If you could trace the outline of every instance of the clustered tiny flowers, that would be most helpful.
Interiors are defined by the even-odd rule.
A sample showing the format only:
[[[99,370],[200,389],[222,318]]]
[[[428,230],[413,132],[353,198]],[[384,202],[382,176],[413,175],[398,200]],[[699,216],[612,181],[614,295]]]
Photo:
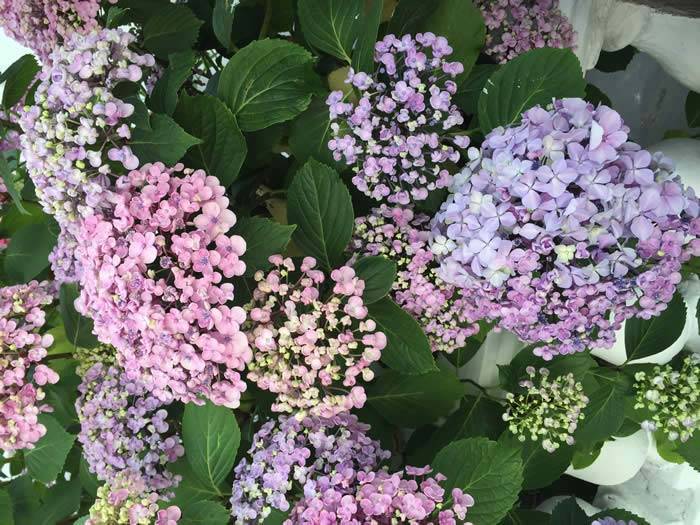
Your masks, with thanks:
[[[663,432],[670,441],[676,441],[687,442],[694,434],[696,429],[700,424],[700,358],[695,353],[684,358],[680,370],[674,370],[673,365],[655,366],[652,373],[641,371],[636,373],[634,387],[636,395],[634,409],[643,409],[650,417],[642,423],[642,427],[649,430]]]
[[[133,50],[136,37],[120,29],[97,29],[85,34],[75,34],[53,52],[51,62],[45,66],[40,75],[41,80],[35,95],[35,105],[26,108],[19,120],[23,133],[21,140],[23,157],[44,211],[55,216],[61,230],[57,248],[52,258],[52,267],[58,281],[76,281],[80,271],[73,256],[76,246],[75,236],[81,218],[99,212],[109,199],[114,173],[137,168],[140,162],[126,143],[131,136],[132,126],[128,118],[134,114],[134,105],[117,98],[112,91],[119,82],[147,82],[155,62],[154,56]]]
[[[247,377],[261,388],[276,393],[276,399],[272,406],[273,411],[293,413],[302,418],[306,414],[327,417],[364,406],[366,398],[364,388],[357,384],[358,377],[370,382],[374,375],[369,366],[380,359],[381,352],[386,345],[386,337],[368,317],[368,311],[362,300],[365,282],[358,278],[351,267],[345,266],[332,271],[328,280],[314,258],[307,257],[302,261],[298,278],[294,274],[296,266],[291,259],[276,255],[269,258],[273,268],[268,272],[257,271],[255,278],[258,284],[253,293],[253,300],[247,307],[250,320],[245,326],[250,344],[255,350]]]
[[[546,47],[553,48],[574,48],[576,39],[576,34],[570,22],[559,10],[559,0],[477,0],[476,5],[481,11],[487,30],[485,53],[491,56],[499,63],[504,63],[529,50]]]
[[[374,74],[350,71],[346,82],[359,90],[361,97],[356,104],[346,102],[342,91],[332,91],[327,100],[331,117],[333,137],[328,145],[335,159],[353,165],[354,175],[351,181],[360,191],[376,200],[402,204],[426,199],[431,191],[449,186],[452,179],[449,166],[460,159],[459,150],[469,144],[468,136],[448,136],[447,131],[463,123],[463,117],[451,99],[458,89],[453,79],[463,71],[462,63],[445,60],[453,52],[446,39],[430,33],[419,34],[414,38],[409,35],[398,38],[391,34],[375,44],[375,61],[379,66]]]
[[[536,107],[524,113],[521,124],[504,129],[498,127],[487,136],[480,150],[469,148],[470,162],[457,177],[448,198],[433,221],[431,248],[441,261],[440,278],[465,290],[479,316],[515,333],[523,341],[540,344],[534,352],[549,360],[556,354],[568,354],[590,348],[609,348],[614,344],[615,334],[625,320],[635,316],[647,319],[665,310],[681,279],[680,266],[692,256],[700,254],[700,234],[699,202],[692,189],[683,187],[669,160],[658,154],[653,155],[627,140],[629,131],[618,113],[603,104],[596,107],[580,99],[555,100],[547,109]]]
[[[39,413],[52,411],[50,407],[42,402],[45,396],[42,386],[57,383],[60,376],[42,362],[54,340],[50,334],[42,333],[46,320],[45,308],[54,301],[56,293],[52,283],[32,281],[30,283],[0,288],[0,450],[9,451],[31,448],[46,432],[46,428],[38,420]]]
[[[94,330],[101,342],[115,346],[127,377],[140,379],[149,391],[164,402],[178,401],[201,403],[200,395],[218,404],[235,408],[246,386],[239,374],[252,357],[247,338],[239,329],[246,317],[243,308],[231,306],[235,288],[228,280],[245,272],[245,264],[241,259],[246,247],[244,239],[229,233],[236,220],[235,214],[228,209],[229,200],[218,180],[202,171],[186,169],[181,164],[169,169],[160,163],[146,165],[117,180],[112,212],[85,217],[79,235],[79,259],[83,268],[82,289],[76,306],[94,321]]]
[[[470,301],[462,296],[461,290],[444,282],[437,274],[436,257],[428,246],[429,230],[429,217],[406,207],[391,207],[384,205],[374,209],[366,216],[357,218],[351,249],[355,255],[384,256],[397,264],[397,274],[393,286],[392,298],[419,322],[430,341],[432,350],[449,353],[464,346],[468,337],[478,332],[478,325],[468,320],[475,315],[471,312]]]
[[[525,392],[508,393],[506,397],[507,407],[502,419],[508,424],[509,431],[521,441],[541,441],[542,447],[551,454],[563,444],[574,445],[573,435],[577,428],[579,421],[583,419],[583,410],[589,403],[580,382],[576,382],[572,373],[549,379],[550,371],[546,368],[536,369],[530,366],[525,369],[529,378],[519,383]]]
[[[637,525],[637,522],[633,520],[628,521],[624,520],[618,520],[613,517],[603,517],[605,518],[600,518],[593,521],[590,525]]]

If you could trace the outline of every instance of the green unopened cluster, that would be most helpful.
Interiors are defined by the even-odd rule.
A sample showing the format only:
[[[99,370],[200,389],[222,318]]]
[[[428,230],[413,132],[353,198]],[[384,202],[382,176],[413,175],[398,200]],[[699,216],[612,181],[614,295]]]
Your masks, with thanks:
[[[529,378],[519,383],[526,391],[518,394],[508,393],[506,397],[508,405],[502,419],[508,423],[508,428],[522,443],[528,439],[541,442],[543,448],[551,453],[557,450],[562,444],[573,445],[574,441],[573,435],[579,422],[584,416],[582,412],[588,402],[581,383],[576,381],[571,373],[549,380],[550,371],[545,368],[536,369],[530,366],[525,369]]]
[[[685,358],[680,370],[675,370],[671,365],[657,366],[653,368],[653,373],[641,372],[636,373],[634,386],[636,394],[635,409],[647,409],[651,414],[650,418],[641,423],[643,428],[653,431],[662,431],[671,442],[679,439],[684,442],[691,438],[700,421],[700,357],[693,355]]]

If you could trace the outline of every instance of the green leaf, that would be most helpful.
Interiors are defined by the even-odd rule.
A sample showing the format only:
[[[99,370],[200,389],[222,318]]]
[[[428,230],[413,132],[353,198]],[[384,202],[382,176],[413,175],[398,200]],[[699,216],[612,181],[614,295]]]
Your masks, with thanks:
[[[324,52],[334,56],[350,64],[353,45],[356,37],[360,17],[363,10],[363,0],[298,0],[298,14],[302,30],[305,38],[310,45]]]
[[[463,111],[467,114],[477,114],[479,98],[488,79],[497,70],[499,66],[495,64],[479,64],[474,66],[470,74],[460,86],[458,91],[454,97],[454,101],[459,107]]]
[[[78,474],[80,482],[86,493],[90,494],[92,497],[96,497],[97,491],[100,485],[99,481],[95,475],[89,472],[89,468],[87,462],[84,457],[81,456],[80,464],[79,469],[79,474]]]
[[[178,93],[181,88],[190,75],[195,63],[195,55],[193,51],[189,49],[181,52],[174,53],[169,56],[169,65],[155,85],[149,99],[149,107],[156,113],[161,113],[172,115],[178,103]]]
[[[467,339],[464,346],[455,350],[451,353],[444,355],[450,363],[458,369],[466,365],[477,353],[483,344],[483,340],[481,340],[477,337],[472,336]]]
[[[219,42],[223,45],[225,49],[230,50],[233,43],[231,38],[234,16],[236,7],[241,0],[215,0],[212,16],[212,22],[213,30]]]
[[[263,521],[264,525],[282,525],[288,517],[289,512],[282,512],[278,510],[273,508],[269,516]]]
[[[681,335],[685,326],[686,314],[686,305],[680,294],[676,293],[666,309],[660,315],[647,320],[634,317],[625,322],[625,345],[628,361],[645,357],[658,353],[672,345]]]
[[[8,193],[9,193],[13,202],[21,214],[28,215],[29,213],[24,206],[21,198],[15,186],[13,179],[13,173],[7,161],[4,156],[0,153],[0,176],[1,176]]]
[[[370,72],[374,70],[374,48],[376,41],[384,4],[383,0],[368,0],[365,10],[359,22],[358,35],[354,51],[352,55],[352,66],[355,71]]]
[[[561,477],[571,463],[574,453],[573,446],[562,445],[555,452],[551,453],[543,449],[540,441],[532,441],[528,439],[524,442],[520,442],[512,433],[506,430],[498,441],[504,445],[520,450],[523,467],[523,490],[532,490],[546,487]]]
[[[290,42],[274,39],[266,39],[253,42],[237,52],[227,64],[221,74],[218,86],[218,95],[236,116],[242,131],[256,131],[293,118],[308,108],[312,95],[306,81],[306,76],[312,60],[311,54],[303,48]]]
[[[328,143],[332,136],[331,124],[328,107],[322,99],[315,98],[306,110],[292,122],[289,139],[289,147],[299,163],[304,163],[311,157],[333,167],[336,163],[328,147]]]
[[[358,277],[364,281],[365,287],[363,295],[363,301],[367,305],[371,304],[387,296],[392,289],[396,276],[396,264],[387,258],[382,256],[370,256],[361,258],[354,264],[354,268]]]
[[[596,106],[599,104],[605,105],[612,108],[612,103],[609,97],[602,91],[594,85],[589,83],[586,87],[584,99]]]
[[[191,149],[187,156],[188,161],[196,167],[202,167],[210,175],[216,176],[225,188],[236,180],[247,154],[247,147],[245,139],[231,111],[218,99],[208,95],[199,95],[194,97],[185,96],[181,98],[174,115],[175,120],[182,126],[187,133],[199,138],[201,142]]]
[[[550,525],[590,525],[592,521],[579,506],[575,498],[571,497],[559,503],[555,508],[552,514]]]
[[[55,481],[58,475],[62,470],[69,452],[73,445],[75,437],[64,430],[55,418],[47,414],[41,414],[38,421],[46,427],[46,433],[36,444],[34,448],[25,452],[26,465],[30,475],[35,479],[45,484]]]
[[[698,472],[700,472],[700,433],[696,431],[692,438],[685,442],[678,442],[676,449],[676,452],[694,469]]]
[[[246,265],[246,276],[253,276],[256,271],[269,269],[270,265],[268,258],[274,254],[283,254],[297,226],[283,225],[264,217],[244,217],[239,219],[231,232],[235,235],[240,235],[247,243],[246,251],[242,258]]]
[[[394,371],[387,371],[367,386],[368,403],[390,422],[395,425],[415,428],[432,422],[439,418],[448,414],[453,408],[456,401],[461,398],[464,393],[464,388],[453,373],[442,371],[431,372],[421,375],[402,375]]]
[[[115,28],[120,26],[127,22],[128,8],[123,8],[115,6],[111,6],[107,12],[106,27],[109,28]]]
[[[6,278],[14,283],[30,281],[48,267],[48,257],[56,242],[56,237],[49,229],[48,224],[29,224],[20,228],[12,237],[9,244],[4,253],[4,266]]]
[[[200,501],[193,503],[189,506],[183,509],[183,514],[182,519],[178,523],[185,525],[226,525],[229,523],[230,515],[227,509],[220,503],[212,501]]]
[[[685,109],[688,126],[692,128],[700,127],[700,93],[690,91],[686,99]]]
[[[73,479],[69,481],[59,478],[58,482],[50,488],[43,500],[42,504],[39,511],[40,520],[36,521],[36,525],[54,525],[61,522],[61,520],[78,511],[80,506],[81,486],[78,479]]]
[[[647,521],[639,516],[628,511],[627,510],[614,508],[615,509],[610,509],[604,510],[590,517],[589,520],[595,520],[602,519],[607,517],[611,517],[617,520],[622,520],[626,523],[633,521],[638,525],[650,525]]]
[[[515,58],[499,68],[487,81],[480,96],[478,106],[478,115],[481,129],[484,134],[499,126],[508,126],[520,120],[523,112],[537,105],[547,106],[553,98],[572,97],[584,97],[586,83],[582,74],[580,62],[570,49],[541,48],[529,51]]]
[[[295,242],[305,254],[315,257],[321,266],[329,270],[343,262],[345,250],[350,240],[354,226],[354,214],[349,191],[335,171],[311,158],[296,174],[289,188],[288,195],[288,223],[297,225],[297,230],[293,233]]]
[[[379,330],[383,332],[387,339],[387,344],[382,352],[381,361],[393,370],[408,375],[417,375],[438,370],[431,350],[429,342],[421,327],[414,318],[386,296],[383,300],[367,305],[369,317],[375,321]]]
[[[469,521],[481,525],[498,525],[517,501],[522,482],[522,464],[519,451],[484,438],[471,438],[454,442],[441,450],[432,463],[433,470],[448,477],[442,484],[448,495],[453,488],[459,488],[474,498],[476,504],[469,509]],[[444,504],[447,508],[452,500],[446,497]]]
[[[202,405],[187,404],[184,411],[182,436],[187,460],[195,474],[201,482],[217,491],[219,486],[229,473],[233,465],[240,442],[240,431],[233,413],[230,409],[212,404],[209,400]]]
[[[15,525],[12,506],[12,501],[9,494],[6,490],[0,490],[0,525]]]
[[[143,44],[145,48],[161,58],[166,58],[172,54],[192,49],[199,35],[199,29],[204,21],[198,19],[188,7],[181,5],[166,4],[146,21],[143,30]]]
[[[550,525],[551,516],[548,514],[540,511],[528,509],[511,509],[500,525]]]
[[[72,425],[78,423],[78,419],[75,407],[80,379],[75,373],[76,360],[68,359],[60,359],[51,362],[51,367],[59,374],[60,378],[58,383],[44,386],[44,390],[46,395],[46,402],[51,406],[53,410],[51,414],[64,428],[68,428]]]
[[[625,418],[625,404],[626,394],[630,386],[630,380],[623,374],[612,372],[608,379],[602,379],[601,386],[590,395],[588,404],[583,411],[584,418],[580,423],[575,435],[576,441],[582,444],[592,444],[606,439],[615,434],[621,427]],[[600,374],[595,378],[603,378]]]
[[[4,88],[2,96],[2,106],[7,109],[11,108],[17,104],[24,96],[40,70],[40,66],[33,55],[28,54],[21,57],[8,67],[0,76],[0,83],[4,82]]]
[[[150,121],[150,128],[137,128],[133,131],[130,145],[134,153],[139,159],[141,165],[148,162],[161,162],[169,166],[176,164],[185,154],[190,147],[201,143],[201,141],[184,131],[170,116],[162,114],[152,114]]]
[[[92,332],[93,328],[93,322],[91,319],[84,317],[76,311],[74,304],[80,293],[78,285],[74,283],[65,283],[61,285],[59,296],[60,303],[59,308],[64,325],[66,335],[71,344],[77,347],[88,348],[93,348],[99,345],[98,340]]]

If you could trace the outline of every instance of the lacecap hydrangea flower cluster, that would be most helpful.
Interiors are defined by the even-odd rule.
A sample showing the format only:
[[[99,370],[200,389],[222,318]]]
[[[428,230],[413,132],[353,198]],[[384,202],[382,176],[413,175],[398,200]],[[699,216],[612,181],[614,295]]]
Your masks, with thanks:
[[[52,257],[52,268],[58,281],[75,281],[80,277],[74,256],[79,219],[99,212],[109,198],[114,174],[139,167],[139,161],[126,142],[131,136],[132,125],[128,119],[134,114],[134,105],[117,98],[113,93],[115,86],[124,81],[142,83],[148,80],[155,62],[154,56],[133,50],[136,38],[129,33],[118,29],[91,30],[88,34],[72,34],[61,47],[56,48],[49,63],[43,69],[35,96],[35,105],[27,108],[18,120],[23,132],[21,139],[23,157],[29,174],[35,186],[37,196],[45,212],[54,215],[62,230],[56,250]]]
[[[373,74],[350,71],[347,81],[362,94],[356,104],[346,102],[342,91],[332,91],[327,100],[331,117],[333,137],[328,144],[336,160],[352,165],[355,173],[351,181],[363,193],[377,200],[385,200],[390,203],[406,204],[426,199],[431,191],[449,186],[452,179],[449,166],[460,159],[459,149],[468,146],[468,136],[448,136],[448,130],[463,123],[463,117],[452,100],[457,88],[454,78],[463,71],[463,64],[445,60],[453,52],[446,39],[430,33],[418,34],[414,38],[409,35],[398,38],[391,34],[375,44],[375,61],[379,65]]]
[[[547,108],[536,107],[524,113],[520,125],[495,129],[486,137],[481,149],[469,148],[470,164],[457,176],[450,195],[434,219],[430,246],[441,262],[439,275],[447,282],[464,289],[482,318],[493,320],[528,343],[543,343],[534,352],[549,360],[554,354],[568,354],[590,348],[610,348],[615,340],[615,333],[626,319],[636,316],[649,319],[665,309],[681,279],[681,264],[700,252],[698,200],[691,188],[684,188],[668,160],[657,154],[653,156],[628,139],[628,130],[618,113],[603,104],[596,107],[580,99],[562,99]]]
[[[576,381],[572,373],[549,379],[550,371],[546,368],[536,369],[530,366],[525,369],[529,378],[519,383],[525,391],[515,394],[509,392],[506,397],[507,404],[503,419],[507,424],[509,431],[522,442],[528,440],[541,442],[543,448],[550,453],[556,451],[562,444],[574,445],[574,435],[579,422],[584,417],[583,412],[589,401],[583,390],[582,384]]]
[[[42,402],[45,396],[42,385],[58,383],[59,377],[55,371],[42,363],[54,338],[49,334],[41,333],[46,321],[44,308],[53,302],[56,294],[52,283],[33,281],[27,284],[0,288],[0,450],[9,451],[31,448],[46,432],[46,428],[38,420],[39,413],[51,411],[50,407]]]
[[[358,278],[351,267],[346,266],[333,270],[328,281],[323,271],[316,268],[316,259],[305,257],[300,266],[300,276],[295,275],[296,266],[290,258],[274,255],[269,259],[273,267],[268,273],[258,271],[255,276],[257,283],[252,302],[246,306],[250,320],[245,326],[250,344],[255,350],[253,360],[249,363],[247,377],[261,388],[276,393],[276,399],[272,406],[273,411],[295,413],[299,418],[307,414],[328,417],[363,406],[366,399],[364,388],[356,384],[358,377],[370,382],[375,375],[369,366],[380,359],[381,352],[386,345],[386,337],[368,317],[368,311],[362,300],[365,282]]]
[[[354,255],[385,256],[397,264],[397,274],[393,286],[392,299],[417,320],[430,340],[432,351],[450,353],[466,344],[466,339],[478,331],[478,324],[468,322],[474,316],[469,299],[463,296],[461,290],[443,281],[437,274],[438,264],[428,244],[430,232],[428,215],[413,212],[412,208],[382,206],[374,209],[366,216],[357,218],[351,248]]]
[[[529,50],[546,47],[553,48],[574,48],[576,39],[576,34],[570,22],[559,10],[559,0],[477,0],[476,5],[481,11],[487,30],[485,53],[491,56],[499,63],[504,63]]]
[[[642,427],[652,431],[662,431],[670,441],[677,441],[686,442],[692,437],[700,423],[700,356],[693,354],[684,358],[680,370],[674,370],[673,365],[655,366],[652,373],[641,371],[636,373],[634,387],[636,394],[634,409],[643,409],[650,413],[650,417],[642,423]]]
[[[126,478],[117,480],[116,484],[111,486],[104,484],[97,489],[97,497],[89,512],[89,517],[85,525],[176,525],[181,516],[181,510],[176,506],[170,506],[161,510],[159,506],[159,495],[155,492],[150,492],[141,482]]]
[[[637,522],[633,520],[628,521],[624,520],[618,520],[612,517],[605,517],[603,518],[597,519],[592,522],[591,525],[637,525]]]
[[[193,171],[179,164],[169,170],[161,163],[146,165],[117,180],[112,212],[85,217],[78,238],[80,247],[78,254],[83,270],[81,294],[76,304],[80,311],[94,320],[94,331],[100,340],[117,348],[120,364],[130,379],[138,379],[161,401],[201,402],[200,396],[235,409],[246,386],[239,374],[252,357],[246,336],[239,330],[246,316],[242,308],[229,306],[234,296],[234,286],[228,279],[245,273],[245,264],[240,258],[247,246],[241,237],[228,234],[237,219],[228,208],[229,200],[218,180],[201,170]]]

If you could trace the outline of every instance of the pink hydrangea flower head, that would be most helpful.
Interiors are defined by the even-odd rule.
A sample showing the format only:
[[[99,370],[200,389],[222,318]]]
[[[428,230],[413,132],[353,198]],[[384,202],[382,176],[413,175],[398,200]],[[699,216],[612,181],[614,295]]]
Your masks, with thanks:
[[[536,107],[524,113],[521,123],[509,128],[496,128],[486,137],[480,151],[473,147],[469,152],[470,162],[456,178],[450,195],[434,219],[430,243],[441,264],[439,275],[447,282],[462,288],[472,301],[479,317],[497,322],[500,327],[512,331],[523,341],[540,344],[534,352],[546,359],[591,348],[610,348],[624,320],[637,316],[647,319],[666,309],[681,279],[681,264],[700,252],[697,234],[700,229],[699,202],[691,188],[685,188],[674,173],[671,161],[660,154],[652,155],[626,138],[629,130],[615,111],[603,105],[596,107],[580,99],[563,99],[546,108]]]
[[[326,417],[363,406],[366,399],[364,388],[358,385],[358,378],[369,382],[374,376],[370,364],[378,361],[386,344],[386,336],[377,330],[376,323],[370,319],[362,298],[365,283],[357,277],[353,269],[346,266],[332,271],[329,283],[324,273],[316,268],[316,261],[308,256],[301,265],[301,275],[295,276],[296,265],[289,259],[284,259],[280,256],[271,256],[270,261],[274,266],[267,274],[258,271],[255,276],[257,284],[251,303],[246,307],[251,319],[244,327],[255,353],[247,377],[263,389],[275,393],[277,397],[272,406],[273,411],[294,413],[299,417],[309,414]]]
[[[116,348],[120,363],[129,379],[142,381],[148,391],[162,401],[200,402],[205,397],[220,405],[236,408],[245,386],[240,374],[252,357],[247,338],[240,328],[246,316],[242,308],[231,306],[235,289],[229,278],[244,275],[245,265],[241,258],[245,251],[245,240],[229,233],[236,216],[227,209],[229,202],[219,181],[201,170],[193,171],[179,164],[169,169],[158,163],[145,165],[116,180],[112,211],[85,218],[78,233],[78,258],[83,269],[81,296],[76,303],[81,312],[94,320],[94,330],[100,341]]]
[[[448,136],[447,131],[463,123],[463,117],[452,100],[457,88],[454,78],[463,71],[462,63],[446,61],[452,50],[445,38],[429,33],[419,33],[414,38],[408,35],[399,38],[391,34],[375,44],[375,60],[378,69],[371,75],[351,70],[346,81],[359,91],[361,99],[355,104],[348,102],[342,91],[333,91],[328,98],[333,136],[328,145],[335,159],[353,166],[355,174],[352,181],[361,192],[375,199],[403,205],[426,199],[430,191],[449,186],[452,177],[448,166],[460,160],[459,150],[468,145],[468,138]]]

